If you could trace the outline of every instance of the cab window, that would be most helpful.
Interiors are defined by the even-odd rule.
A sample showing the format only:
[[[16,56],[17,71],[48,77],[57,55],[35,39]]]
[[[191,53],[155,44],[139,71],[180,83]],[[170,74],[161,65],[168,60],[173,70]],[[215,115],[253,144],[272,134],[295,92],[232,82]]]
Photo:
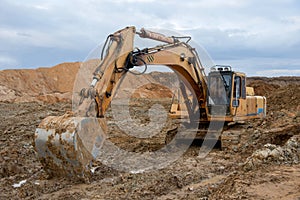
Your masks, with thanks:
[[[234,81],[234,86],[233,97],[238,99],[239,98],[241,97],[241,77],[239,76],[235,76]]]
[[[241,98],[246,99],[246,79],[247,78],[243,77],[241,79]]]
[[[230,101],[230,90],[231,84],[230,84],[232,79],[231,78],[231,74],[223,74],[225,75],[220,75],[210,76],[209,83],[209,104],[222,105],[228,105]]]

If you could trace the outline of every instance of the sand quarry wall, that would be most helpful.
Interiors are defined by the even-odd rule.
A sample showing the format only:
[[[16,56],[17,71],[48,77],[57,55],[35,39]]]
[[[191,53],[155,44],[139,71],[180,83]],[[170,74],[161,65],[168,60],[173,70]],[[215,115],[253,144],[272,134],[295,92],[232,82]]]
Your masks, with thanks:
[[[27,69],[11,70],[4,70],[0,71],[0,102],[27,102],[38,101],[52,103],[60,101],[71,101],[74,82],[78,71],[81,65],[80,61],[71,63],[63,63],[50,68]],[[143,84],[143,92],[134,92],[134,97],[152,97],[156,98],[165,97],[171,97],[173,92],[169,88],[175,89],[173,83],[177,81],[174,73],[167,73],[151,72],[153,73],[133,77],[133,74],[128,74],[129,78],[126,78],[124,82],[122,82],[122,93],[128,93],[133,92],[125,88],[133,88]],[[276,77],[272,78],[260,77],[250,77],[248,80],[248,85],[254,87],[256,94],[260,95],[264,95],[268,97],[275,91],[285,88],[288,90],[289,86],[298,87],[300,84],[300,77]],[[166,88],[159,86],[165,84]]]
[[[31,102],[35,101],[52,103],[62,101],[71,101],[74,83],[81,64],[80,62],[76,62],[72,63],[63,63],[50,68],[27,69],[9,70],[4,70],[0,71],[0,102]],[[168,97],[172,97],[172,91],[166,87],[162,87],[159,85],[170,85],[170,73],[165,73],[161,74],[156,72],[149,74],[135,76],[129,72],[128,74],[122,83],[122,91],[120,91],[120,95],[127,93],[133,93],[134,97],[150,97],[155,98]],[[126,88],[138,88],[142,86],[140,90],[133,92]]]
[[[15,70],[6,70],[0,71],[0,101],[13,102],[19,102],[42,101],[50,102],[61,101],[66,101],[70,99],[74,81],[78,70],[80,66],[79,62],[74,63],[66,63],[60,64],[50,68],[27,69]]]

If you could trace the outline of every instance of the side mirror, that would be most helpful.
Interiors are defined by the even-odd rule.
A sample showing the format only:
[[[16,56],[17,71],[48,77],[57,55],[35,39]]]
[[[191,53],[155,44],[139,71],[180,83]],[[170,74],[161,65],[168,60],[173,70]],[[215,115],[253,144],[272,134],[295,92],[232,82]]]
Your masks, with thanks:
[[[239,105],[239,100],[236,100],[236,99],[232,101],[232,106],[234,107],[238,107]]]

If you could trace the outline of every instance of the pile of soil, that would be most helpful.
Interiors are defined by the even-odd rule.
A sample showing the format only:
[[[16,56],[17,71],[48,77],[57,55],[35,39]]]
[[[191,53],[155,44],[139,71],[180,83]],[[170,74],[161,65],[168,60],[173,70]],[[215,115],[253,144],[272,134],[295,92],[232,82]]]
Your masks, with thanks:
[[[17,70],[0,70],[0,102],[44,102],[48,103],[65,102],[71,102],[75,81],[81,80],[78,76],[82,75],[86,71],[80,67],[85,68],[87,63],[74,62],[76,63],[63,63],[50,68],[27,69]],[[127,73],[121,84],[121,88],[118,92],[118,95],[123,97],[127,95],[135,95],[132,97],[163,98],[172,96],[172,93],[176,88],[175,84],[177,79],[175,73],[168,73],[150,72],[152,73],[135,76],[131,73]],[[86,85],[81,87],[89,87],[90,81]],[[90,79],[94,76],[92,74],[93,70],[91,70]]]
[[[80,66],[79,62],[74,63],[63,63],[53,67],[49,68],[28,69],[16,70],[0,70],[0,102],[47,102],[51,103],[63,101],[69,101],[71,98],[73,88],[73,84],[76,77],[77,72]]]

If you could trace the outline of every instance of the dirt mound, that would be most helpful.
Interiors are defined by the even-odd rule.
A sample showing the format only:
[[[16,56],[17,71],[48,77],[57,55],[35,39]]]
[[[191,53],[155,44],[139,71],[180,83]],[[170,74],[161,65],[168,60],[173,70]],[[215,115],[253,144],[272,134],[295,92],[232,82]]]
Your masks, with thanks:
[[[131,96],[131,97],[136,98],[172,98],[173,93],[170,89],[159,84],[151,83],[147,84],[146,84],[134,91],[134,92]]]
[[[115,98],[125,98],[123,97],[132,98],[172,98],[174,92],[177,90],[176,85],[178,82],[174,73],[168,73],[167,78],[156,78],[157,74],[165,75],[165,73],[157,72],[146,73],[148,74],[139,75],[135,75],[128,72],[125,77],[120,84],[116,94]],[[173,83],[170,81],[174,79]]]
[[[62,101],[66,101],[70,100],[71,96],[71,92],[73,88],[73,84],[78,70],[80,66],[79,62],[74,63],[65,63],[57,65],[51,68],[26,69],[18,70],[6,70],[0,71],[0,101],[15,102],[23,102],[42,101],[51,102]]]
[[[63,63],[50,68],[27,69],[17,70],[6,70],[0,71],[0,102],[46,102],[51,103],[64,101],[69,102],[71,101],[74,82],[76,80],[76,76],[81,65],[80,61],[73,63]],[[134,92],[134,96],[152,98],[157,98],[170,97],[175,89],[174,84],[176,81],[176,75],[173,73],[166,73],[152,72],[150,73],[136,76],[129,72],[121,84],[121,90],[117,92],[123,97],[127,94],[132,95]],[[171,87],[172,91],[169,91]]]
[[[249,77],[248,80],[248,86],[253,87],[256,95],[261,95],[267,97],[267,105],[268,105],[267,109],[270,113],[273,111],[277,111],[282,109],[289,110],[300,110],[300,81],[300,77],[275,77],[271,78],[263,77]]]
[[[72,93],[75,79],[79,69],[82,63],[78,62],[73,63],[63,63],[50,68],[27,69],[17,70],[4,70],[0,71],[0,102],[32,102],[36,101],[41,102],[49,102],[70,101],[72,97]],[[153,72],[137,76],[130,73],[127,74],[121,86],[121,91],[118,93],[122,96],[135,93],[134,95],[150,97],[163,97],[165,93],[163,92],[167,92],[165,96],[170,96],[176,89],[178,81],[175,73],[167,72]],[[279,107],[283,100],[285,105],[291,100],[290,105],[299,105],[298,96],[292,96],[296,94],[299,95],[300,77],[276,77],[272,78],[260,77],[250,77],[247,82],[249,86],[254,87],[255,93],[258,95],[266,96],[271,105],[279,105]],[[150,88],[149,83],[154,83]],[[144,91],[140,90],[143,85]],[[133,90],[139,88],[138,92]],[[158,95],[159,92],[163,96]],[[158,90],[158,93],[153,92]],[[278,100],[280,96],[282,99]],[[273,109],[278,109],[277,107]]]

